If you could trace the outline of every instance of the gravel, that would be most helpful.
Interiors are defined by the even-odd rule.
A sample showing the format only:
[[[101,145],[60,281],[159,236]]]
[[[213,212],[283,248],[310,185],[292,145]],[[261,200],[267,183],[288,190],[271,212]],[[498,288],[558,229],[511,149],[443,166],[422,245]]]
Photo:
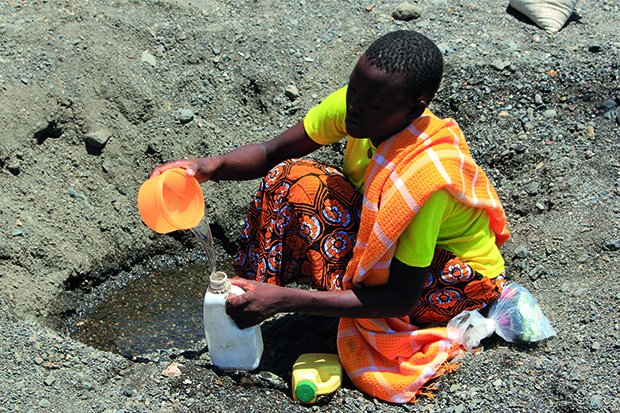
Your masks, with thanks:
[[[220,2],[212,1],[44,1],[5,2],[0,5],[0,236],[0,411],[166,412],[203,411],[447,412],[618,411],[620,404],[620,280],[618,274],[620,242],[620,154],[619,37],[620,3],[616,0],[579,0],[571,21],[556,35],[544,32],[507,7],[507,1],[419,1],[404,7],[401,1],[295,1],[269,0]],[[513,235],[503,249],[509,278],[530,290],[558,333],[557,338],[531,345],[508,344],[496,336],[483,341],[484,350],[460,356],[457,372],[437,378],[434,398],[422,396],[414,405],[394,406],[362,395],[346,379],[342,389],[309,408],[293,403],[290,393],[290,367],[299,353],[334,350],[336,320],[288,314],[262,324],[266,350],[257,372],[224,372],[212,366],[203,341],[190,348],[168,348],[127,357],[97,350],[68,336],[63,326],[108,284],[114,287],[121,274],[160,256],[171,256],[171,266],[181,266],[185,255],[200,249],[190,234],[156,235],[141,222],[136,203],[137,190],[155,165],[175,159],[224,153],[241,144],[266,140],[299,121],[312,106],[345,83],[356,60],[372,40],[388,31],[411,28],[430,36],[444,53],[446,67],[443,83],[431,109],[440,116],[455,118],[465,133],[473,156],[488,174],[505,205]],[[220,256],[231,255],[256,181],[204,183],[207,212]],[[335,144],[312,157],[338,166],[342,162],[344,144]],[[405,10],[419,11],[419,16],[400,14]],[[174,366],[180,374],[162,375]]]

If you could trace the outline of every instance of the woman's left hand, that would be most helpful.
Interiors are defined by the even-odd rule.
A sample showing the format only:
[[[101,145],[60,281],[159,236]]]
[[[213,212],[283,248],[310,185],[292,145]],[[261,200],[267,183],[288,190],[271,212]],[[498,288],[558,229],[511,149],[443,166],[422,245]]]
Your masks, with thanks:
[[[256,325],[280,312],[280,307],[284,293],[287,288],[271,284],[248,280],[236,277],[230,280],[231,284],[235,285],[246,291],[244,294],[236,296],[229,295],[226,304],[226,312],[241,329],[251,327]]]

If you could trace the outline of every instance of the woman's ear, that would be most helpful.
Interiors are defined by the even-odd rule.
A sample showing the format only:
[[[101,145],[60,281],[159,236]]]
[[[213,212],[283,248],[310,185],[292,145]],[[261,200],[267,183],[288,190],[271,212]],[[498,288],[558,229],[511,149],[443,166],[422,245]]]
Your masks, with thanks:
[[[426,110],[427,106],[426,102],[423,100],[416,100],[412,105],[407,117],[409,121],[412,121],[420,117],[423,113]]]

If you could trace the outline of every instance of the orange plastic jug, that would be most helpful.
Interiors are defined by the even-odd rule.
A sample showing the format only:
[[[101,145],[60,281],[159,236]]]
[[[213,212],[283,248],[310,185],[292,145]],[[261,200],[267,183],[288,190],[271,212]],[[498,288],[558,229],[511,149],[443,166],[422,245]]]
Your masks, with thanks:
[[[342,381],[342,367],[338,355],[334,354],[314,353],[310,353],[299,356],[293,367],[292,378],[292,391],[294,400],[304,403],[314,403],[318,395],[332,393],[340,388]]]
[[[158,233],[167,233],[177,230],[194,228],[199,224],[204,214],[204,199],[200,185],[194,177],[187,176],[184,169],[177,168],[164,171],[161,175],[150,179],[143,183],[138,194],[138,206],[141,217],[147,226]]]

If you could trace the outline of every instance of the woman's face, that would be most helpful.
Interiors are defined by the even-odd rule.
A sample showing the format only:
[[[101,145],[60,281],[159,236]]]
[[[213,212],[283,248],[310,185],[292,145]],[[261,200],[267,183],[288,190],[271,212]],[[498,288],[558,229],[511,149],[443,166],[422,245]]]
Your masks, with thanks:
[[[388,138],[404,129],[413,120],[420,116],[425,108],[424,102],[412,99],[405,91],[405,81],[403,75],[396,73],[389,73],[369,64],[366,55],[362,55],[352,72],[346,95],[347,107],[345,122],[347,132],[351,137],[360,139],[367,138],[376,146]]]

